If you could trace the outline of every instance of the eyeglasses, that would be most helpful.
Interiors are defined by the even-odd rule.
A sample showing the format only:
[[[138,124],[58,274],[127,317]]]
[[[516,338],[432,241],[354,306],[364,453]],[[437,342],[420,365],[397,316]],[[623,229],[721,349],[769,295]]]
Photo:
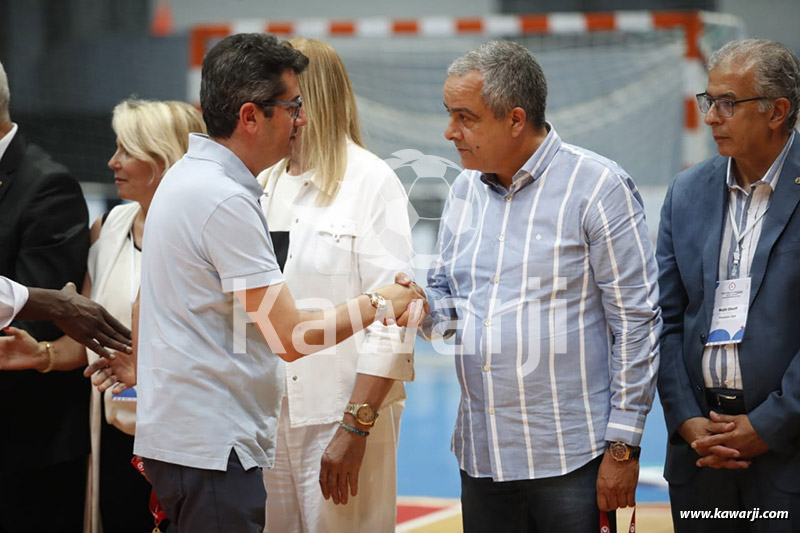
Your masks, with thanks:
[[[294,108],[293,115],[293,121],[298,120],[303,103],[303,100],[301,96],[298,96],[297,98],[291,101],[284,101],[275,99],[271,99],[263,102],[252,102],[258,105],[264,107],[279,106],[283,106],[290,107]]]
[[[767,97],[756,97],[738,100],[734,100],[722,98],[714,98],[704,92],[696,95],[697,102],[700,110],[703,114],[707,114],[713,104],[716,108],[717,112],[720,117],[729,118],[734,116],[734,105],[750,101],[767,100]]]

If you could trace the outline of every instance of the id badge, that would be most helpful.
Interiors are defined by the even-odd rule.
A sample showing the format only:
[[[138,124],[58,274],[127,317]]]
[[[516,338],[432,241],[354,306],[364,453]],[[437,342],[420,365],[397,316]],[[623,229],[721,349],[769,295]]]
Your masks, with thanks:
[[[744,333],[749,307],[751,279],[748,277],[728,280],[718,281],[716,285],[713,310],[710,330],[707,341],[705,346],[741,343]]]
[[[130,387],[118,394],[112,394],[112,401],[137,401],[137,396],[136,392],[135,387]]]

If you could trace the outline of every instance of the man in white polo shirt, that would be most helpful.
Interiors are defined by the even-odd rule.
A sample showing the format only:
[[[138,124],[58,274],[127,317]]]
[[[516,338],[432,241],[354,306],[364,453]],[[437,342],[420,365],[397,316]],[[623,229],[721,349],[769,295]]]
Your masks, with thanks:
[[[145,468],[170,519],[170,531],[195,533],[224,531],[259,532],[263,531],[265,493],[260,469],[272,465],[283,379],[278,356],[290,361],[345,338],[373,322],[388,300],[401,311],[422,293],[396,284],[382,288],[324,313],[299,311],[285,286],[259,204],[262,191],[254,175],[288,155],[293,136],[306,121],[295,77],[309,62],[302,53],[266,34],[239,34],[226,37],[207,53],[202,69],[201,102],[209,136],[191,134],[188,153],[164,176],[150,207],[144,235],[138,340],[138,402],[135,453],[145,458]],[[257,323],[248,323],[244,310],[234,304],[238,299]],[[328,329],[302,331],[302,325]]]

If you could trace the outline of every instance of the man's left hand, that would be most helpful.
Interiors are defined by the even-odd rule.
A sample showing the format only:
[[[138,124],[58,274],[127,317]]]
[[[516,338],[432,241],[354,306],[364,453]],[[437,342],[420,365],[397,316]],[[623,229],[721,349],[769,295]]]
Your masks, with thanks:
[[[348,484],[351,496],[356,496],[358,489],[358,480],[359,472],[365,451],[367,437],[353,434],[340,426],[322,456],[319,481],[322,492],[326,500],[332,498],[334,504],[346,504],[348,500]]]
[[[615,461],[607,450],[599,468],[597,480],[597,506],[602,511],[612,511],[618,508],[635,506],[635,490],[638,482],[639,470],[639,459],[629,459],[625,461]]]
[[[708,466],[720,468],[720,461],[713,451],[731,449],[739,452],[739,458],[746,459],[758,456],[769,451],[769,446],[757,433],[750,422],[747,415],[723,415],[712,411],[709,416],[713,422],[731,422],[735,424],[734,430],[700,438],[692,443],[692,448],[699,451],[709,450],[711,454],[701,458],[696,462],[699,467]]]

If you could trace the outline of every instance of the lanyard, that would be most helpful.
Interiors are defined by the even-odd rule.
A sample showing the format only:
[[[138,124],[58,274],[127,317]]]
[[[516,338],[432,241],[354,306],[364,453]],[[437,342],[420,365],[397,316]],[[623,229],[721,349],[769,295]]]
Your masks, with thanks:
[[[600,533],[612,533],[609,520],[608,515],[605,511],[600,511]],[[628,531],[630,533],[635,533],[636,529],[635,512],[635,507],[634,509]]]
[[[734,278],[738,278],[741,259],[742,243],[746,236],[751,233],[766,213],[767,209],[765,209],[749,224],[747,224],[743,232],[739,233],[739,226],[735,219],[733,206],[729,203],[728,212],[729,220],[734,238],[736,243],[733,255],[733,261],[730,276]],[[746,219],[747,213],[744,213]]]
[[[149,503],[149,508],[154,518],[154,524],[155,526],[152,533],[160,533],[159,525],[168,518],[166,513],[157,498],[153,489],[152,488]],[[132,465],[142,474],[149,483],[150,481],[145,471],[143,461],[139,456],[134,456],[131,460]]]

